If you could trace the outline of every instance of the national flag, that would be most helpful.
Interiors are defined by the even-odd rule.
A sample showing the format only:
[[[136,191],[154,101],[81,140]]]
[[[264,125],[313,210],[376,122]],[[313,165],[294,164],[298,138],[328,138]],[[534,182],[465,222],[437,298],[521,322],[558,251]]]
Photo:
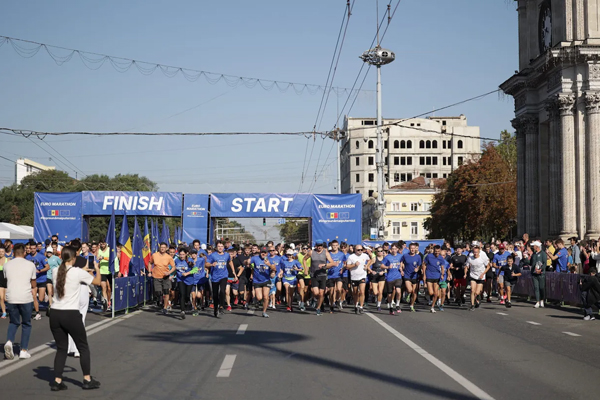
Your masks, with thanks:
[[[134,232],[132,248],[131,271],[133,275],[139,276],[144,268],[144,258],[143,254],[144,248],[144,241],[137,221],[137,217],[135,217],[134,222]]]
[[[152,219],[151,218],[152,234],[152,238],[151,247],[152,253],[158,252],[159,235],[158,230],[159,230],[158,226],[158,222],[156,222]]]
[[[160,242],[163,242],[167,244],[168,246],[170,243],[170,233],[167,225],[165,220],[163,218],[163,225],[160,238]]]
[[[329,213],[329,219],[338,219],[338,213]]]
[[[119,240],[122,246],[121,250],[120,263],[119,267],[122,276],[128,276],[129,268],[133,253],[132,252],[132,244],[131,239],[129,235],[129,231],[128,227],[126,213],[123,217],[123,220]]]
[[[151,243],[150,234],[148,228],[148,222],[147,218],[145,218],[144,227],[144,235],[143,239],[144,243],[143,254],[144,263],[145,267],[148,267],[150,261],[151,253]]]
[[[109,248],[109,270],[113,273],[118,272],[116,265],[116,251],[117,247],[116,232],[116,225],[115,220],[114,207],[113,209],[106,237],[106,242]]]

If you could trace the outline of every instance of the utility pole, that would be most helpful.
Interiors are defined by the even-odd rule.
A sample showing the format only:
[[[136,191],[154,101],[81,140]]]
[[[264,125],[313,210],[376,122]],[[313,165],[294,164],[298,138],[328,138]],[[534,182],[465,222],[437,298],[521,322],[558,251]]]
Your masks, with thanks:
[[[384,192],[384,165],[382,131],[382,117],[381,72],[381,66],[391,63],[395,60],[395,54],[391,51],[380,47],[378,38],[378,43],[376,47],[363,53],[360,57],[363,61],[376,66],[377,70],[377,135],[376,158],[377,180],[377,200],[376,210],[374,214],[376,221],[379,238],[383,238],[385,229],[384,222],[385,203]]]

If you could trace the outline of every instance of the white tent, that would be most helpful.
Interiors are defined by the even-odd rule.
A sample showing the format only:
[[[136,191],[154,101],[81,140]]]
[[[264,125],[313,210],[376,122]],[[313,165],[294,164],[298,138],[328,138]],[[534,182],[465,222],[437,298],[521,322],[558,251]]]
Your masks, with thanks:
[[[19,226],[13,224],[2,222],[0,222],[0,239],[4,240],[7,239],[33,239],[33,227],[21,225]]]

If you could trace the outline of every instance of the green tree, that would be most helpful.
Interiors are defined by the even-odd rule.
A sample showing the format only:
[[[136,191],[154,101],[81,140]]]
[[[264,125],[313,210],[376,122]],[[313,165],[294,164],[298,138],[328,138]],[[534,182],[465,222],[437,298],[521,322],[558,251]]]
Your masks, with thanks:
[[[503,131],[501,142],[495,146],[491,143],[486,145],[479,160],[466,163],[453,172],[448,178],[444,187],[434,197],[431,209],[431,216],[427,218],[424,224],[429,233],[429,238],[439,238],[468,240],[472,239],[487,240],[493,238],[503,238],[510,234],[515,225],[517,208],[516,189],[516,144],[513,136]]]
[[[280,235],[286,243],[298,243],[302,242],[304,243],[308,242],[308,224],[303,220],[288,220],[283,224],[279,225]]]

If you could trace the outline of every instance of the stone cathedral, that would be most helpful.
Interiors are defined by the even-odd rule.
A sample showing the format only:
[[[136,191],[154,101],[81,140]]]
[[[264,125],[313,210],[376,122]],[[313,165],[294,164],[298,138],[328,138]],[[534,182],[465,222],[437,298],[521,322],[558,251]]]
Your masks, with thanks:
[[[518,5],[519,47],[519,70],[499,87],[506,93],[514,97],[515,117],[512,123],[516,131],[518,152],[518,234],[526,232],[533,237],[557,237],[566,238],[574,236],[597,239],[600,235],[600,0],[515,0]]]

